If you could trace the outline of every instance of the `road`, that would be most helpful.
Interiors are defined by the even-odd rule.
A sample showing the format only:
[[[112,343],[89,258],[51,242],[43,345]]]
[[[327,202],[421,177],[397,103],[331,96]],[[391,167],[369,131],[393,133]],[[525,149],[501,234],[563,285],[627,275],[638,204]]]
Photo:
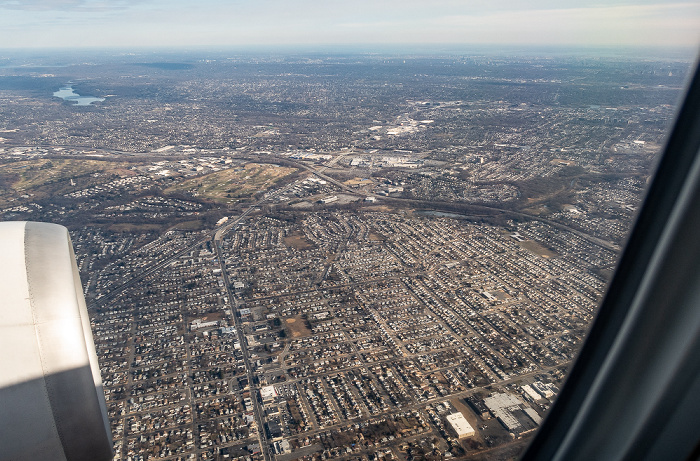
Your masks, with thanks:
[[[231,316],[234,322],[243,357],[250,389],[251,399],[253,403],[254,415],[256,423],[259,443],[265,460],[273,460],[269,448],[269,442],[265,433],[261,406],[259,401],[255,376],[252,371],[249,352],[243,326],[237,313],[239,302],[232,291],[230,281],[226,269],[225,258],[221,247],[221,243],[220,239],[223,234],[217,233],[219,240],[215,240],[215,246],[225,285],[228,297],[231,302],[232,308]],[[229,226],[229,230],[239,223],[246,217],[245,213]]]
[[[231,316],[234,322],[243,357],[250,390],[260,447],[265,460],[271,460],[275,458],[270,452],[270,443],[264,429],[263,409],[258,398],[258,391],[260,387],[252,370],[250,355],[242,323],[237,313],[240,302],[231,289],[231,283],[227,273],[226,262],[222,247],[222,240],[225,234],[238,226],[259,206],[264,202],[273,198],[294,186],[292,183],[274,192],[268,193],[252,205],[235,220],[224,225],[214,232],[213,241],[228,297],[231,303],[232,311]]]

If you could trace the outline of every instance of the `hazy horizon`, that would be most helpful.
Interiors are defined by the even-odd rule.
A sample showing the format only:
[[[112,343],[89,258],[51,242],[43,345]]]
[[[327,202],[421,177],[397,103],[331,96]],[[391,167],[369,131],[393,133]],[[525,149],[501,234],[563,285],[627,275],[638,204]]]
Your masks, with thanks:
[[[108,2],[99,0],[0,0],[0,49],[74,48],[247,47],[365,47],[379,44],[389,46],[409,43],[425,45],[501,46],[634,47],[697,47],[700,42],[700,4],[696,2],[661,3],[652,1],[633,1],[615,0],[607,3],[539,0],[524,4],[512,0],[476,1],[439,0],[430,4],[413,0],[376,2],[365,0],[341,3],[306,0],[287,2],[281,0],[224,2],[208,0],[194,4],[182,1],[149,0],[140,2],[125,0]]]
[[[629,59],[633,60],[648,59],[691,62],[698,59],[698,47],[684,46],[669,47],[633,46],[619,47],[607,46],[486,45],[482,44],[359,44],[311,45],[286,44],[282,45],[213,46],[165,47],[120,47],[116,46],[86,47],[0,48],[0,67],[46,66],[51,67],[76,64],[75,60],[93,60],[116,62],[136,62],[165,61],[194,63],[199,61],[255,58],[264,60],[289,59],[342,59],[361,56],[379,59],[405,59],[474,57],[547,59],[552,58]]]

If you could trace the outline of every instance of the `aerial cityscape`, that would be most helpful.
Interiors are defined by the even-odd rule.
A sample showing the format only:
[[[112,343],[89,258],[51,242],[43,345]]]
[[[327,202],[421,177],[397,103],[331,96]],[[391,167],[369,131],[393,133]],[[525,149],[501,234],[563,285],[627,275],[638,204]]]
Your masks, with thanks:
[[[52,221],[69,228],[91,319],[111,425],[116,460],[515,460],[531,440],[566,378],[609,282],[672,122],[690,67],[690,59],[590,52],[336,53],[148,52],[0,53],[0,220]]]

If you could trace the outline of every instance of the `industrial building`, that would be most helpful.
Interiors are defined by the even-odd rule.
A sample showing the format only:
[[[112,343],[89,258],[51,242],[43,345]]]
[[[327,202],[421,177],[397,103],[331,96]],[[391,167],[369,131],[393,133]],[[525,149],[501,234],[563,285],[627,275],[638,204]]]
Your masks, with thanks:
[[[508,431],[515,437],[519,437],[536,429],[542,420],[536,412],[516,396],[508,393],[498,393],[484,399],[485,404],[489,410]]]

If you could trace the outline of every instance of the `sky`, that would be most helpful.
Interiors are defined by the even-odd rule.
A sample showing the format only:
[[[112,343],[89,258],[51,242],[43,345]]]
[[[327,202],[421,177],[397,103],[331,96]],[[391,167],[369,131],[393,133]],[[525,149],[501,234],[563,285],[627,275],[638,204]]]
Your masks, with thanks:
[[[364,45],[375,44],[460,44],[545,46],[612,47],[648,46],[697,48],[700,43],[700,1],[660,2],[656,0],[599,0],[266,0],[0,0],[0,48],[47,48],[114,47],[118,48],[215,46],[219,47]]]

